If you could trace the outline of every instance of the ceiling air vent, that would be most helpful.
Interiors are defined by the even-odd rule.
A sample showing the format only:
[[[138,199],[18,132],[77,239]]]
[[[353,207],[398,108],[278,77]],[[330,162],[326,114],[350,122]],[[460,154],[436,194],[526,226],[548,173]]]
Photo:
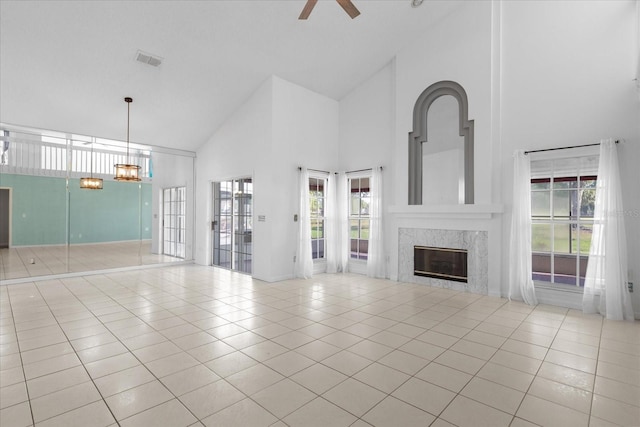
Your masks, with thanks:
[[[136,55],[136,60],[143,63],[156,67],[157,67],[161,64],[163,59],[161,57],[147,53],[144,52],[139,50]]]

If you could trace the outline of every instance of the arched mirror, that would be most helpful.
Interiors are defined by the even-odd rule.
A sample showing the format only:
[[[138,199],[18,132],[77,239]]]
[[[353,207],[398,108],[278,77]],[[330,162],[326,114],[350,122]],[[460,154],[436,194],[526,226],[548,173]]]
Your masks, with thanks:
[[[468,120],[468,105],[465,91],[458,83],[450,81],[441,81],[430,86],[420,95],[414,107],[413,130],[409,135],[409,205],[434,204],[474,204],[473,143],[473,121]]]

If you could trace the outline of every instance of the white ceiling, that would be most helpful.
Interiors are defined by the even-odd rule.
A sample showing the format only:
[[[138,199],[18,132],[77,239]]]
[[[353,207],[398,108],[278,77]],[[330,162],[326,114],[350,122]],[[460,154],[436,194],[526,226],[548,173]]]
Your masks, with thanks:
[[[0,122],[120,140],[126,139],[126,96],[131,96],[131,142],[194,151],[272,74],[337,100],[344,96],[391,60],[396,53],[457,7],[461,2],[426,0],[419,8],[412,8],[409,0],[352,0],[362,14],[352,21],[334,0],[320,0],[307,21],[297,20],[306,0],[95,1],[16,1],[0,0]],[[158,69],[134,60],[138,49],[165,58]]]

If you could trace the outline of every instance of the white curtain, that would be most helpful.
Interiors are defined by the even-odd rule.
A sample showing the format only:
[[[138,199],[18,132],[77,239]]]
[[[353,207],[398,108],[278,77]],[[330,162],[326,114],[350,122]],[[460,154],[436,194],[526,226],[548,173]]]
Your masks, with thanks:
[[[327,189],[325,195],[325,253],[327,264],[326,273],[337,273],[340,261],[340,221],[337,215],[338,211],[337,206],[338,201],[337,188],[337,179],[336,174],[330,173],[327,180]]]
[[[511,228],[509,256],[509,298],[521,299],[529,305],[536,305],[537,303],[532,275],[531,230],[532,226],[531,217],[531,172],[530,159],[523,151],[519,150],[514,153],[514,172],[513,205]]]
[[[383,190],[382,169],[378,167],[373,167],[370,182],[370,203],[369,210],[370,222],[367,263],[367,276],[371,277],[384,278],[386,274],[386,260],[384,252],[383,237],[384,233],[383,224],[383,209],[382,198]]]
[[[311,278],[313,274],[313,265],[311,241],[310,206],[309,195],[309,174],[306,167],[301,167],[299,175],[299,210],[298,223],[299,227],[297,253],[295,267],[295,276],[301,278]]]
[[[338,235],[336,239],[338,243],[338,255],[337,270],[344,273],[349,272],[350,248],[349,220],[348,218],[349,214],[350,192],[348,186],[348,179],[345,173],[342,172],[337,175],[337,213]]]
[[[588,313],[599,313],[612,320],[634,320],[634,314],[627,286],[628,278],[627,250],[622,198],[618,165],[617,147],[613,140],[602,140],[600,146],[600,154],[597,180],[593,230],[583,296],[583,312]]]

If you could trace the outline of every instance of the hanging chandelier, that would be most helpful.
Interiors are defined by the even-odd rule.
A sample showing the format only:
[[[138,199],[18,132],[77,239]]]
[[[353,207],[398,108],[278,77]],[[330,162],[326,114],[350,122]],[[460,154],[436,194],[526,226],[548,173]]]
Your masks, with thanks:
[[[99,178],[93,178],[93,144],[92,142],[91,148],[90,171],[90,177],[86,177],[80,178],[80,189],[90,189],[99,190],[103,189],[103,179]]]
[[[116,175],[114,179],[117,181],[141,181],[140,175],[140,171],[141,167],[138,165],[130,164],[129,157],[129,131],[130,109],[130,105],[132,101],[132,98],[128,97],[123,98],[127,104],[127,139],[126,164],[115,164],[115,173]]]

